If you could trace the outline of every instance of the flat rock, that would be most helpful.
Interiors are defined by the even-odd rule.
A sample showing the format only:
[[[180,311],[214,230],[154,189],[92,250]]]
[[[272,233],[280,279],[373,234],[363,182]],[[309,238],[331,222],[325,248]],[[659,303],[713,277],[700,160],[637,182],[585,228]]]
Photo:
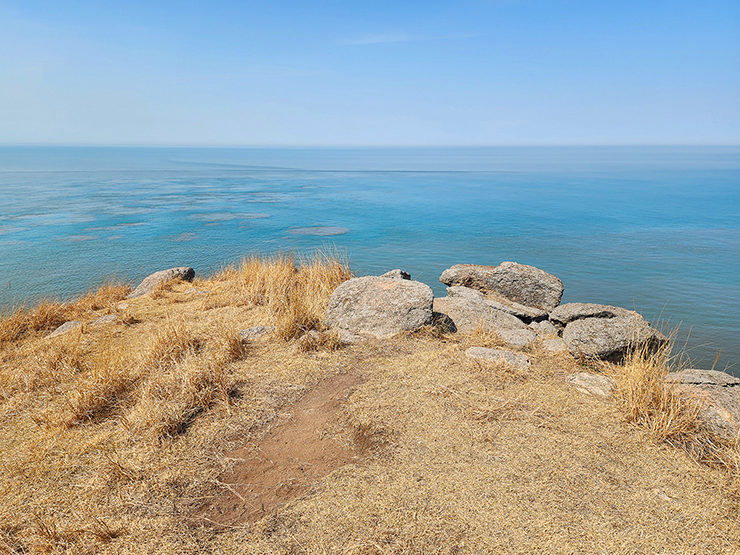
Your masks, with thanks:
[[[471,358],[490,361],[503,361],[515,367],[526,369],[531,369],[530,359],[525,355],[504,350],[480,347],[472,347],[466,350],[466,355]]]
[[[601,375],[584,372],[580,372],[567,376],[566,381],[581,391],[587,394],[605,397],[609,396],[615,387],[615,383],[611,378]]]
[[[449,331],[470,332],[474,331],[479,327],[493,331],[499,335],[506,343],[515,348],[522,349],[536,340],[537,334],[529,328],[520,320],[514,316],[491,307],[481,299],[458,297],[442,297],[434,300],[434,311],[450,322]]]
[[[82,322],[77,320],[73,320],[64,323],[53,331],[48,337],[55,337],[61,335],[70,331],[82,325]]]
[[[264,336],[275,330],[277,328],[274,326],[254,326],[249,328],[245,329],[239,331],[240,338],[243,340],[251,340],[259,338]]]
[[[515,316],[524,322],[528,323],[533,321],[544,320],[548,318],[548,312],[533,307],[529,307],[510,300],[499,294],[494,292],[489,292],[485,295],[481,292],[477,290],[462,286],[452,286],[447,288],[448,297],[460,297],[472,300],[482,300],[491,307],[495,309]]]
[[[430,287],[417,281],[395,279],[372,276],[349,279],[341,285],[332,293],[329,302],[325,322],[328,327],[343,329],[355,334],[367,334],[381,338],[389,337],[403,331],[414,331],[433,322],[433,293]]]
[[[412,278],[408,272],[398,269],[394,269],[381,275],[380,277],[392,279],[398,279],[409,280]]]
[[[549,336],[559,336],[559,329],[553,324],[547,320],[541,321],[535,321],[530,323],[528,326],[537,332],[542,335]]]
[[[106,324],[118,323],[120,320],[118,316],[114,314],[108,314],[110,315],[105,315],[98,318],[91,323],[92,326],[98,326]]]
[[[594,358],[617,362],[621,361],[629,349],[634,347],[641,348],[655,349],[663,345],[668,341],[665,336],[650,326],[639,314],[633,312],[625,316],[620,316],[613,318],[585,318],[572,321],[566,326],[562,336],[570,353],[576,357]]]
[[[740,379],[723,372],[709,370],[689,369],[680,372],[670,373],[666,375],[665,379],[667,383],[675,385],[699,400],[702,404],[699,416],[712,431],[720,437],[729,442],[737,442],[740,432]]]
[[[192,281],[195,275],[194,269],[189,267],[177,267],[153,273],[148,276],[139,284],[135,290],[125,298],[130,299],[140,297],[149,293],[159,284],[174,279],[179,278],[185,281]]]
[[[550,312],[549,317],[551,321],[564,326],[573,321],[586,318],[607,318],[607,319],[634,314],[634,312],[619,307],[590,303],[567,303],[558,306]]]
[[[535,267],[520,264],[513,262],[503,262],[498,266],[488,266],[464,264],[455,265],[444,271],[438,281],[450,286],[463,286],[478,290],[484,293],[497,293],[509,300],[528,307],[532,307],[547,311],[554,309],[559,303],[563,293],[563,286],[561,281],[556,277]]]

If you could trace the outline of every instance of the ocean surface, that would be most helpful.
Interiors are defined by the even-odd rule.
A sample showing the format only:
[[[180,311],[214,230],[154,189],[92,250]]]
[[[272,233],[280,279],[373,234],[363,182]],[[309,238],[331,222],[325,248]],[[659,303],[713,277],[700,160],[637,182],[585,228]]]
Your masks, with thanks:
[[[354,271],[363,276],[401,267],[443,296],[445,287],[436,280],[444,269],[456,263],[496,264],[508,260],[537,266],[559,277],[566,287],[563,300],[611,304],[637,310],[650,320],[678,330],[678,342],[700,368],[711,368],[721,350],[715,368],[740,375],[740,147],[595,147],[328,149],[0,147],[0,302],[5,309],[19,301],[44,297],[71,298],[113,276],[133,282],[156,270],[188,264],[204,275],[247,254],[338,248],[350,257]]]

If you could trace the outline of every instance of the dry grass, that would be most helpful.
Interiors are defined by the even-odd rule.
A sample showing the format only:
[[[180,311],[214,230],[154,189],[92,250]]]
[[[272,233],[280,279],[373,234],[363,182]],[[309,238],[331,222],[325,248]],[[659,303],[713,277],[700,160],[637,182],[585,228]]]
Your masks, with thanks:
[[[656,350],[644,349],[632,349],[621,364],[602,363],[602,370],[615,380],[617,397],[627,420],[645,430],[655,442],[670,444],[677,448],[683,449],[698,461],[737,474],[740,469],[740,460],[734,446],[717,436],[700,418],[702,403],[674,384],[666,383],[665,378],[669,371],[671,344]]]
[[[448,334],[434,328],[389,340],[344,347],[320,322],[331,291],[351,274],[341,260],[322,258],[305,261],[282,255],[269,258],[252,257],[194,285],[209,294],[193,294],[191,284],[174,282],[154,295],[128,301],[125,314],[114,307],[125,291],[97,293],[76,304],[17,311],[1,320],[0,380],[0,552],[69,554],[100,553],[420,554],[425,553],[728,553],[739,544],[738,507],[724,472],[698,464],[682,450],[657,445],[624,423],[623,411],[661,441],[683,446],[702,431],[691,427],[692,407],[658,387],[659,359],[612,368],[620,385],[619,406],[573,391],[562,377],[578,367],[574,360],[532,351],[532,371],[470,360],[463,354],[469,346],[500,346],[499,338],[479,331],[470,335]],[[336,429],[370,447],[362,464],[344,466],[312,486],[308,494],[253,524],[238,525],[217,533],[199,526],[190,515],[206,500],[224,490],[220,477],[239,461],[224,454],[243,445],[257,449],[269,430],[291,418],[292,407],[302,394],[319,381],[352,370],[368,379],[345,403]],[[255,325],[277,325],[277,334],[245,342],[238,331]],[[75,317],[87,324],[56,338],[46,337],[57,323]],[[117,312],[121,320],[104,326],[87,325],[103,311]]]

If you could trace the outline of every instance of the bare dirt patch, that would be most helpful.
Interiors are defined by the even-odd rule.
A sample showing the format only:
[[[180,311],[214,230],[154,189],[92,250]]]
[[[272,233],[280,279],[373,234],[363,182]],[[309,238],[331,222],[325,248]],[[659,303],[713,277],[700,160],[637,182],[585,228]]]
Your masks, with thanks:
[[[274,510],[306,493],[312,485],[336,469],[360,459],[367,447],[362,441],[356,441],[348,434],[338,434],[333,425],[343,404],[365,379],[357,371],[337,375],[320,383],[300,399],[294,408],[292,420],[272,430],[258,445],[246,445],[224,455],[239,461],[232,469],[218,479],[224,491],[200,508],[195,517],[205,525],[220,528],[257,521]]]

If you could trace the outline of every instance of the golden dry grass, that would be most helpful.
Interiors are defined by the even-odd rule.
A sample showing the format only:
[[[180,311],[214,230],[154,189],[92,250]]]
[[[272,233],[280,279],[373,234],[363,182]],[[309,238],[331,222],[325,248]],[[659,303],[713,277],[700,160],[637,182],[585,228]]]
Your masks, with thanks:
[[[351,274],[342,261],[325,257],[302,261],[284,255],[251,258],[191,284],[175,282],[117,308],[125,290],[93,296],[83,303],[17,311],[0,321],[0,553],[262,553],[266,554],[579,553],[731,553],[739,545],[738,508],[727,473],[704,465],[664,442],[684,446],[686,428],[660,423],[661,412],[678,403],[657,387],[656,367],[621,366],[616,402],[589,397],[570,388],[563,376],[582,368],[571,358],[532,351],[532,371],[473,361],[463,354],[472,345],[499,346],[499,339],[480,330],[469,335],[447,334],[435,328],[389,340],[342,347],[335,333],[322,328],[322,319],[330,292]],[[311,488],[310,493],[256,522],[214,532],[192,517],[194,510],[227,487],[219,477],[239,462],[223,454],[246,444],[257,448],[270,429],[290,419],[291,408],[302,394],[322,379],[353,370],[368,380],[347,400],[335,425],[337,437],[349,442],[353,436],[371,448],[366,461],[338,469]],[[274,334],[244,342],[238,330],[258,325],[276,325]],[[59,337],[48,338],[51,329],[72,315],[86,324]],[[116,313],[119,321],[101,326],[89,325],[102,312]],[[676,411],[690,419],[691,408]]]

